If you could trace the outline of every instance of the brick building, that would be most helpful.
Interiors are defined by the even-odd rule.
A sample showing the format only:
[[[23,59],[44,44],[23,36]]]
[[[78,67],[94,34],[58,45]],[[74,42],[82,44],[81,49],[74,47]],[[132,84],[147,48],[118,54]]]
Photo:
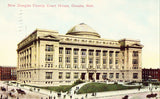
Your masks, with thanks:
[[[155,69],[149,68],[151,69],[144,69],[146,68],[142,69],[142,77],[143,81],[148,81],[150,79],[160,81],[160,69]]]
[[[0,80],[16,80],[17,79],[16,74],[16,67],[8,67],[0,66]]]

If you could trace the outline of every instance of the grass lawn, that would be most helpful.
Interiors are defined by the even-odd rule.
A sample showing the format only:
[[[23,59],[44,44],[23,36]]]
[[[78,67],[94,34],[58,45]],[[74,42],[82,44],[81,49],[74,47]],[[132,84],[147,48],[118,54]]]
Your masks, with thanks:
[[[47,89],[52,91],[61,92],[61,91],[64,92],[68,91],[74,86],[72,85],[61,85],[63,86],[59,86],[47,87],[38,87],[40,88]]]
[[[72,85],[68,85],[54,86],[46,86],[42,87],[29,85],[25,84],[20,84],[21,87],[25,86],[29,86],[35,88],[39,88],[42,89],[40,88],[45,89],[52,91],[61,92],[62,91],[63,92],[67,92],[73,87],[79,84],[84,83],[84,81],[78,80],[76,80]]]
[[[62,91],[63,92],[67,92],[73,87],[79,84],[84,83],[84,81],[78,80],[77,80],[71,85],[64,85],[51,87],[41,87],[39,88],[47,89],[52,91],[61,92]]]
[[[98,92],[109,91],[122,90],[129,89],[133,89],[137,88],[138,90],[138,86],[124,86],[120,84],[112,84],[98,83],[90,83],[88,84],[87,84],[80,88],[80,91],[79,89],[78,94],[87,93]]]

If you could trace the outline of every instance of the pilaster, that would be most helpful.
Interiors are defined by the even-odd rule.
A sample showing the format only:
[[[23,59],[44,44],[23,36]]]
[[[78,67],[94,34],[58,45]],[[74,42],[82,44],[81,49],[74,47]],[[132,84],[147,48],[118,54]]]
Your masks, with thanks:
[[[63,47],[63,53],[62,51],[63,57],[62,59],[63,63],[63,68],[67,68],[65,66],[65,47]]]
[[[101,50],[100,57],[100,68],[103,68],[103,50]]]

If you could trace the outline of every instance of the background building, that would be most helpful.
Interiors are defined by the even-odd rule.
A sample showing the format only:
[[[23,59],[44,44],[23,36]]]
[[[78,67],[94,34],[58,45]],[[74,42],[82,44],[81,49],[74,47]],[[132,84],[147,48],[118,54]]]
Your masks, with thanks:
[[[17,70],[16,72],[16,67],[8,67],[0,66],[0,80],[16,80],[17,78],[16,76],[17,72],[16,74]]]
[[[151,69],[153,68],[148,69],[144,68],[143,70],[142,68],[142,80],[145,81],[153,80],[156,81],[160,81],[160,69]]]
[[[142,49],[143,45],[141,45],[139,40],[131,40],[127,39],[117,40],[112,40],[104,39],[93,29],[87,25],[83,23],[77,25],[72,28],[64,35],[60,35],[57,31],[45,30],[38,29],[36,30],[18,44],[17,54],[18,58],[17,71],[18,82],[30,84],[40,86],[48,86],[72,84],[75,80],[79,79],[87,81],[91,81],[94,80],[99,81],[103,81],[107,79],[111,81],[142,81],[141,72],[142,72],[141,65],[141,59]]]

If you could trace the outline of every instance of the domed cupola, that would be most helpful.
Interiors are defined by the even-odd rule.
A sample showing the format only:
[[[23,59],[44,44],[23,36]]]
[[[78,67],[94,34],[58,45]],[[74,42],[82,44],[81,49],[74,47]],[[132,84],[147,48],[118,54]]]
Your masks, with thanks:
[[[96,38],[100,38],[100,35],[93,29],[89,26],[84,23],[79,23],[81,24],[76,25],[69,30],[66,34],[67,35],[81,36],[85,37]]]

